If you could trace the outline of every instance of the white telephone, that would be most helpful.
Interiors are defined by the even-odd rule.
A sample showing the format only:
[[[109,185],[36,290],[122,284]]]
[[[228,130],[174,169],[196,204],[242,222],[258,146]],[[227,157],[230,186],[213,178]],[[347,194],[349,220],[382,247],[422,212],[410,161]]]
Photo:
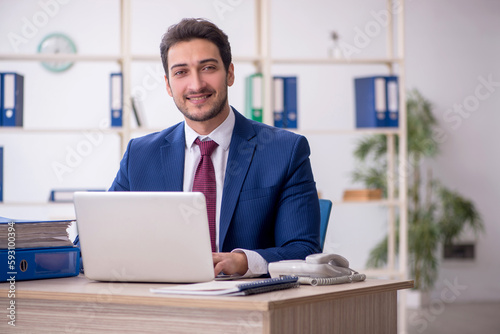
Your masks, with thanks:
[[[336,254],[331,254],[319,253],[307,256],[305,260],[287,260],[269,263],[268,268],[270,274],[272,278],[290,275],[299,277],[299,282],[303,284],[318,285],[324,285],[337,284],[358,281],[364,281],[367,277],[349,268],[349,264],[348,260],[341,256]]]

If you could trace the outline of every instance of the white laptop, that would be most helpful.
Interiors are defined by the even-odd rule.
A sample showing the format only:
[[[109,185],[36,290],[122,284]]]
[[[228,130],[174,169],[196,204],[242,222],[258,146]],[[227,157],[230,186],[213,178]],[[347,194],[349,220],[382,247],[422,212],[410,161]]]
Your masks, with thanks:
[[[89,279],[103,281],[184,283],[209,281],[214,279],[213,265],[207,215],[204,195],[196,192],[77,192],[74,196],[74,202],[85,276]]]

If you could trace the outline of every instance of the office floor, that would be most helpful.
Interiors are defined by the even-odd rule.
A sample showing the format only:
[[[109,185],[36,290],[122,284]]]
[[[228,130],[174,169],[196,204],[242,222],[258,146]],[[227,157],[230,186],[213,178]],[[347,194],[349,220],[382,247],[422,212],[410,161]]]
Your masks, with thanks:
[[[433,305],[432,307],[420,310],[409,309],[407,312],[408,320],[408,334],[469,334],[500,334],[500,303],[456,303],[454,304]]]

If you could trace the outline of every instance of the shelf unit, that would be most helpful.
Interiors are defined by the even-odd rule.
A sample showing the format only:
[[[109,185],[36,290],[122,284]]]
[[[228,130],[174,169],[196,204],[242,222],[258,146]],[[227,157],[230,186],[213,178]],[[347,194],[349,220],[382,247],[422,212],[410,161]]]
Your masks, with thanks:
[[[311,57],[307,58],[273,58],[270,50],[271,4],[272,0],[257,1],[258,12],[260,17],[257,21],[261,22],[259,51],[261,60],[257,67],[263,73],[264,81],[264,87],[272,87],[272,64],[285,64],[319,66],[332,66],[339,65],[348,66],[371,65],[386,65],[390,73],[394,73],[394,66],[398,65],[398,75],[400,79],[399,92],[399,107],[400,111],[399,128],[347,129],[317,130],[291,130],[306,136],[311,134],[338,135],[357,134],[361,135],[382,134],[387,136],[388,158],[388,200],[360,202],[334,202],[334,204],[358,205],[373,204],[389,206],[389,250],[388,269],[382,273],[406,279],[407,247],[407,219],[406,210],[407,200],[406,196],[407,190],[405,161],[407,156],[406,145],[407,141],[405,93],[404,50],[404,1],[398,1],[397,25],[395,30],[394,19],[391,8],[395,8],[392,0],[386,1],[389,14],[387,32],[387,58],[355,59],[336,59]],[[395,269],[395,207],[400,209],[400,219],[399,270]],[[267,92],[264,99],[264,122],[273,125],[271,93]],[[400,189],[398,199],[395,195],[396,168],[395,135],[400,139],[399,154],[398,176]],[[396,29],[398,45],[397,55],[394,54],[394,33]]]
[[[400,113],[399,120],[399,128],[355,129],[311,130],[293,130],[304,135],[357,135],[382,134],[387,137],[388,157],[387,179],[388,183],[388,199],[366,203],[346,202],[335,202],[334,205],[379,205],[386,206],[388,211],[388,265],[386,270],[368,270],[369,275],[395,277],[406,280],[408,255],[407,248],[407,176],[405,164],[407,160],[407,137],[405,95],[404,12],[404,0],[397,0],[398,10],[396,26],[392,9],[396,0],[386,0],[389,13],[387,31],[387,57],[380,58],[360,59],[304,58],[273,58],[271,51],[271,33],[272,19],[271,6],[272,0],[255,0],[256,22],[255,20],[256,55],[245,57],[234,57],[233,61],[253,64],[257,71],[263,72],[264,87],[272,87],[272,65],[343,66],[386,65],[389,73],[393,73],[396,65],[400,79],[399,90]],[[131,66],[133,61],[159,61],[159,55],[131,54],[131,0],[120,0],[121,11],[120,16],[120,55],[80,55],[0,54],[0,61],[10,60],[23,61],[69,60],[77,62],[95,62],[110,61],[119,63],[123,74],[123,101],[130,101],[131,91]],[[97,129],[29,129],[1,128],[0,133],[73,133],[77,131],[97,131],[117,134],[120,138],[122,155],[134,131],[151,131],[160,129],[133,129],[130,123],[132,112],[130,104],[124,102],[123,115],[123,126],[119,128]],[[271,91],[264,94],[264,123],[273,124]],[[399,233],[399,263],[396,267],[396,210],[398,209],[400,222]],[[401,296],[399,320],[405,327],[405,292]],[[399,162],[396,161],[395,137],[399,137]],[[396,177],[399,185],[399,196],[397,199],[395,189]],[[23,205],[23,203],[8,203],[2,205]],[[395,36],[397,40],[397,53],[395,49]]]
[[[296,131],[304,135],[313,134],[339,135],[346,134],[382,134],[387,136],[388,160],[387,180],[388,186],[388,198],[384,200],[365,203],[343,202],[334,203],[338,205],[365,205],[369,203],[387,206],[388,212],[388,265],[386,270],[366,270],[367,275],[397,277],[401,279],[407,279],[408,244],[407,237],[408,230],[407,203],[407,176],[405,164],[407,160],[407,120],[405,99],[405,58],[404,21],[405,5],[403,0],[399,1],[387,0],[388,17],[387,36],[387,58],[359,59],[300,58],[273,58],[271,54],[271,0],[257,0],[258,26],[257,34],[260,34],[260,42],[257,48],[262,59],[256,68],[263,73],[264,87],[272,87],[272,64],[299,64],[313,66],[332,66],[339,65],[348,66],[371,65],[386,65],[390,74],[395,72],[393,67],[398,66],[399,86],[399,127],[395,129],[360,129],[336,130]],[[406,293],[402,292],[400,296],[398,319],[402,331],[406,331]],[[264,122],[273,125],[271,92],[267,91],[264,97]],[[397,207],[399,211],[399,269],[396,269],[396,211]],[[399,161],[396,175],[396,156],[395,139],[397,135],[399,139]],[[397,22],[395,28],[392,8],[398,8]],[[399,191],[399,196],[397,199],[395,192],[396,177],[398,177]],[[397,55],[395,52],[394,37],[397,37]]]

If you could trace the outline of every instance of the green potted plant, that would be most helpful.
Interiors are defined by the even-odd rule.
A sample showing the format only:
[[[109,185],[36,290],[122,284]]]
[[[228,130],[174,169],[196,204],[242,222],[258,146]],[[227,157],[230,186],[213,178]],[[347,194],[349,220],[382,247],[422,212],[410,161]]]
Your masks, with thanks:
[[[437,275],[440,247],[452,244],[463,231],[469,229],[477,233],[483,230],[483,225],[479,212],[471,201],[457,192],[446,187],[433,177],[431,168],[425,164],[426,160],[434,158],[439,152],[439,143],[433,139],[433,135],[437,129],[437,122],[432,112],[432,105],[416,90],[410,91],[406,102],[407,112],[408,160],[411,164],[408,174],[408,244],[410,273],[415,282],[415,289],[425,292],[433,288]],[[386,182],[387,144],[385,135],[371,135],[363,138],[358,142],[354,153],[356,160],[360,163],[352,175],[354,181],[362,183],[368,188],[381,188],[386,195],[387,186]],[[387,236],[371,250],[367,263],[367,267],[383,267],[387,262]],[[396,137],[396,153],[398,143]]]

